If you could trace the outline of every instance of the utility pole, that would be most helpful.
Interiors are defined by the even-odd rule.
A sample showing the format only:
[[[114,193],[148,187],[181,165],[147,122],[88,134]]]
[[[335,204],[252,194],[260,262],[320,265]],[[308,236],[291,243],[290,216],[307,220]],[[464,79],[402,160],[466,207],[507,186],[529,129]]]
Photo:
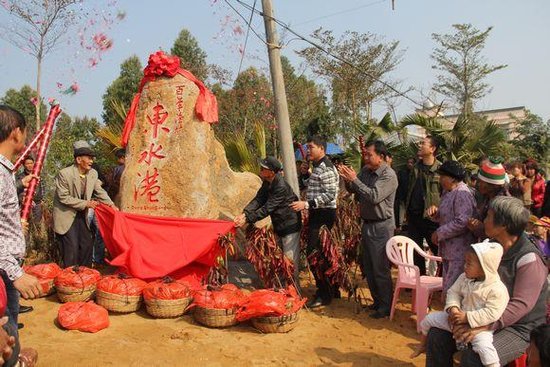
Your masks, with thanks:
[[[290,125],[287,101],[280,56],[280,46],[273,18],[273,12],[271,0],[262,0],[263,15],[264,19],[266,34],[271,76],[274,96],[275,108],[275,117],[277,122],[279,138],[284,170],[284,177],[295,193],[299,196],[299,189],[291,128]]]

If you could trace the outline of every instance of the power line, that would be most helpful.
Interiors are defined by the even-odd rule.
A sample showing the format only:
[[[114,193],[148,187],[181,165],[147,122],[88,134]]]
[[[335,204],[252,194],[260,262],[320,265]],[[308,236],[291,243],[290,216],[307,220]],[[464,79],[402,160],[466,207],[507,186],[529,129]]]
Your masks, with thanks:
[[[319,20],[324,19],[335,16],[351,12],[361,9],[376,5],[382,3],[386,2],[388,0],[380,0],[371,3],[356,7],[344,10],[315,18],[310,19],[306,21],[295,24],[295,26],[303,25],[306,24]]]
[[[249,34],[251,28],[251,24],[257,0],[254,0],[253,9],[250,14],[250,16],[247,25],[247,29],[246,33],[245,40],[240,61],[237,75],[236,78],[240,74],[243,62],[245,56],[246,50]]]
[[[349,66],[363,74],[387,87],[398,95],[408,100],[414,104],[423,108],[423,104],[418,102],[410,97],[404,93],[400,91],[390,84],[378,78],[358,67],[351,62],[339,56],[334,54],[327,50],[323,47],[316,43],[308,39],[295,31],[291,28],[285,23],[258,10],[253,9],[250,5],[240,0],[234,0],[242,6],[247,9],[252,11],[263,17],[266,16],[270,18],[274,21],[279,25],[300,39],[308,43],[326,54],[339,61]]]
[[[262,36],[257,33],[253,27],[248,23],[246,18],[231,4],[230,4],[228,0],[225,0],[225,1],[229,7],[230,6],[247,24],[249,24],[249,28],[261,42],[267,45],[267,43]],[[246,5],[250,11],[251,9],[251,14],[258,11],[254,8],[249,5],[247,3]]]

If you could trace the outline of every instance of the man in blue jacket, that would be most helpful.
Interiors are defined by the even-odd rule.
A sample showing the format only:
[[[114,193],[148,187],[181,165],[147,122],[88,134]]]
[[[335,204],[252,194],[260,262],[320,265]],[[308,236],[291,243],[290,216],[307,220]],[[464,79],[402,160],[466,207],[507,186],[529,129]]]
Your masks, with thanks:
[[[263,183],[253,200],[245,207],[242,214],[238,215],[234,220],[237,228],[247,223],[254,223],[270,215],[274,231],[286,257],[293,261],[294,267],[294,281],[299,288],[300,241],[301,220],[301,216],[300,212],[295,212],[290,206],[291,203],[299,199],[281,174],[282,165],[275,157],[270,156],[260,161],[261,168],[260,173]]]

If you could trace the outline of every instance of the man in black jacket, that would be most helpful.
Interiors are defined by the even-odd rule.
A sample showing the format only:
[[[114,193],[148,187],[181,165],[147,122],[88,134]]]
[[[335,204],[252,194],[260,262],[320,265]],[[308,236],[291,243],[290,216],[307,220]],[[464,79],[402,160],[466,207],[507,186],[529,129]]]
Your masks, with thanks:
[[[300,242],[301,216],[300,212],[296,212],[289,207],[291,203],[298,200],[298,198],[289,185],[284,179],[281,174],[282,165],[276,158],[269,156],[260,162],[261,169],[260,173],[263,183],[255,197],[245,208],[242,214],[238,215],[234,220],[237,228],[247,223],[254,223],[268,216],[271,217],[272,224],[279,243],[282,247],[284,254],[294,263],[294,279],[297,286],[299,286]]]

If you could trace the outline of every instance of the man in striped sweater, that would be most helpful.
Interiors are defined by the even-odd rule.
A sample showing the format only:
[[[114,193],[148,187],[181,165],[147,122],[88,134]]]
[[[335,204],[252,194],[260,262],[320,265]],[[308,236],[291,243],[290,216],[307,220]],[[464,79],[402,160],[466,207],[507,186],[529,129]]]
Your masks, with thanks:
[[[324,225],[329,229],[333,226],[336,218],[336,202],[339,189],[339,175],[335,167],[326,154],[326,141],[322,138],[318,136],[312,136],[307,143],[308,153],[308,158],[313,164],[313,169],[308,181],[306,196],[307,201],[296,201],[291,204],[291,208],[296,211],[307,210],[309,214],[307,256],[317,250],[322,259],[323,255],[319,237],[320,228]],[[323,274],[323,269],[317,269],[313,271],[316,282],[317,290],[316,294],[312,301],[308,304],[308,308],[314,308],[330,304],[337,290],[324,276],[318,276]],[[320,263],[328,264],[328,261],[320,261]]]

